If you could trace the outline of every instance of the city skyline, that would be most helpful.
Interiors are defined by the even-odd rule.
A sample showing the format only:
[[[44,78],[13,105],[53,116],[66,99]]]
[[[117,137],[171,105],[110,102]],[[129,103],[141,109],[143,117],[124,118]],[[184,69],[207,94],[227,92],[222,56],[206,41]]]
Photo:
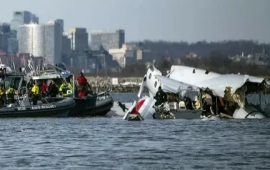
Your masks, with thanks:
[[[201,1],[191,0],[146,0],[129,1],[123,0],[89,0],[69,1],[61,0],[55,1],[51,0],[43,1],[26,0],[22,2],[14,0],[4,1],[5,8],[1,10],[0,22],[11,22],[13,11],[29,11],[37,15],[40,19],[40,23],[44,23],[51,19],[55,19],[62,18],[65,22],[65,32],[70,27],[76,27],[87,28],[88,32],[92,30],[124,29],[126,33],[126,41],[156,40],[175,41],[181,41],[194,42],[203,40],[210,41],[237,40],[240,39],[250,39],[268,43],[270,42],[270,20],[266,17],[270,15],[269,7],[270,1],[266,0],[239,0],[235,1],[213,0],[205,0]]]

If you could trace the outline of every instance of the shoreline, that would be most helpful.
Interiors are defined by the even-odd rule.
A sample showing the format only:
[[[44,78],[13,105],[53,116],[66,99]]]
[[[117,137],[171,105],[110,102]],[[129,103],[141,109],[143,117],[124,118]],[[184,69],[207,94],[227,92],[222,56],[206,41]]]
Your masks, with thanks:
[[[142,81],[142,77],[123,77],[119,78],[115,77],[86,77],[86,78],[88,82],[91,86],[93,91],[97,93],[107,91],[111,93],[136,93],[138,92],[140,88],[140,84]]]

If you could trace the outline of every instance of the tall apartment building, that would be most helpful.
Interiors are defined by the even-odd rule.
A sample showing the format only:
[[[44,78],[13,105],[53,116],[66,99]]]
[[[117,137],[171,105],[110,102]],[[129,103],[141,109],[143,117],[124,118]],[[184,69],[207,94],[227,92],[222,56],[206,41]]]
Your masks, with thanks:
[[[84,52],[84,50],[88,49],[88,34],[86,28],[69,28],[68,35],[69,39],[70,37],[71,43],[71,48],[73,51],[80,52]]]
[[[36,15],[31,13],[32,12],[26,11],[15,11],[13,14],[13,18],[11,22],[11,30],[16,31],[17,31],[20,25],[34,23],[38,24],[39,23],[39,19]]]
[[[62,41],[61,23],[52,20],[45,24],[30,24],[19,26],[18,31],[19,49],[19,53],[29,53],[35,57],[44,57],[44,58],[48,63],[53,64],[61,63]]]
[[[98,30],[100,31],[92,31],[91,34],[91,49],[94,50],[99,50],[101,46],[107,51],[109,51],[109,49],[118,49],[122,47],[122,46],[125,42],[125,32],[124,30],[106,31]]]
[[[17,53],[18,51],[18,34],[17,36],[18,29],[20,25],[34,23],[38,24],[39,23],[39,19],[36,15],[31,13],[32,12],[26,11],[15,11],[13,14],[13,18],[10,25],[11,33],[10,31],[10,36],[8,40],[8,52],[11,53]]]

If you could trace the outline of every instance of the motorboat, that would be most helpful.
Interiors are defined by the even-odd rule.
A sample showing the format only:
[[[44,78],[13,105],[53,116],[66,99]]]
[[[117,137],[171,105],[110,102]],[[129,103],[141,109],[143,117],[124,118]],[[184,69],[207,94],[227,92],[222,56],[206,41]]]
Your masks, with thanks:
[[[19,101],[19,103],[10,104],[0,108],[0,118],[11,118],[32,117],[68,117],[71,111],[74,107],[75,105],[75,101],[71,98],[46,98],[48,99],[43,99],[39,101],[37,105],[33,105],[29,102],[27,106],[25,101],[22,105]],[[19,100],[24,100],[28,98],[26,95]]]
[[[37,105],[33,105],[31,101],[28,96],[27,90],[25,86],[24,74],[1,74],[1,78],[3,79],[4,86],[3,90],[8,89],[9,86],[13,86],[15,90],[18,89],[19,93],[18,95],[14,96],[16,102],[8,104],[7,103],[3,104],[2,102],[2,105],[0,109],[0,118],[6,118],[29,117],[67,117],[71,112],[71,111],[75,106],[75,101],[71,98],[44,98],[39,101],[38,101]],[[6,97],[5,95],[2,97]]]
[[[109,96],[109,94],[101,93],[100,94],[94,95],[90,95],[83,98],[74,97],[73,99],[75,100],[76,104],[76,105],[73,110],[69,116],[75,117],[90,116],[94,117],[95,116],[105,116],[110,111],[113,106],[114,102],[112,98],[112,97]]]
[[[75,106],[69,114],[70,117],[94,116],[105,116],[110,110],[113,106],[114,101],[112,97],[107,93],[105,92],[97,94],[89,94],[83,98],[77,97],[78,96],[74,93],[78,86],[78,84],[76,80],[75,81],[75,76],[73,75],[68,71],[58,67],[48,64],[47,63],[47,68],[38,72],[38,74],[30,76],[34,81],[38,82],[44,82],[48,85],[53,80],[58,88],[63,82],[67,82],[71,80],[72,79],[71,84],[72,82],[73,90],[74,91],[70,92],[70,97],[74,99],[76,104]]]

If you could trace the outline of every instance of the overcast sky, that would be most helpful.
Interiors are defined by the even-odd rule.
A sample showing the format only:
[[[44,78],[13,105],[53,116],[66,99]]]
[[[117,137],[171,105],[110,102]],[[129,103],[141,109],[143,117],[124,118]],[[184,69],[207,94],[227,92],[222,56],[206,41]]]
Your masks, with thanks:
[[[182,41],[194,42],[200,40],[214,41],[234,39],[250,39],[257,40],[261,42],[270,42],[270,0],[0,0],[1,7],[0,18],[0,22],[10,22],[12,19],[13,11],[17,10],[21,11],[26,10],[36,14],[39,18],[41,22],[45,22],[50,19],[55,19],[60,18],[65,20],[65,31],[70,27],[84,27],[89,30],[106,29],[125,29],[126,33],[126,41],[135,41],[148,39],[153,40]]]

